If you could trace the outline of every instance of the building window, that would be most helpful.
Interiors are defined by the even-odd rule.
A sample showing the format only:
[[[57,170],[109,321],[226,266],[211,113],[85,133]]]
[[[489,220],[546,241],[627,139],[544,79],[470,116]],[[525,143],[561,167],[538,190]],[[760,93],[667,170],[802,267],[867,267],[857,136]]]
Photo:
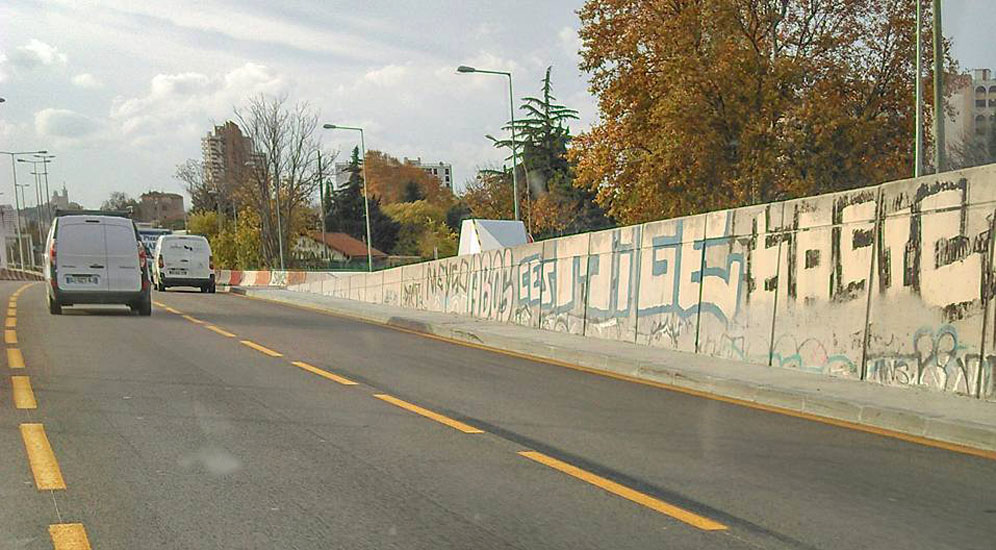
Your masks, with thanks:
[[[996,85],[992,85],[994,86],[990,86],[989,90],[989,94],[991,94],[996,95]]]
[[[984,99],[976,99],[975,104],[977,108],[985,108],[987,105],[987,101]]]
[[[975,89],[976,95],[977,97],[981,96],[985,96],[986,92],[986,88],[983,86],[979,86]]]

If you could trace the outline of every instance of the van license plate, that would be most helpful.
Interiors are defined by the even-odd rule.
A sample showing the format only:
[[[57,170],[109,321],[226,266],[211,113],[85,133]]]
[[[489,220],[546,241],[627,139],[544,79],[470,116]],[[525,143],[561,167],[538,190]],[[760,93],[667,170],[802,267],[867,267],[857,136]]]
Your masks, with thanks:
[[[98,284],[98,277],[94,275],[66,275],[66,284],[85,285],[94,285]]]
[[[173,268],[169,270],[169,271],[171,275],[184,275],[188,274],[186,269]]]

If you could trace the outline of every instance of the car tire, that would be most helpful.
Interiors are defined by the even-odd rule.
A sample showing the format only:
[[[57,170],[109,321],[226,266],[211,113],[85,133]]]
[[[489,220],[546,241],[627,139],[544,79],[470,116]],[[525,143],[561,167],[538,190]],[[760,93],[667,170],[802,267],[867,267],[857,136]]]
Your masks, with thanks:
[[[62,315],[62,307],[57,300],[50,296],[48,298],[49,313],[53,315]]]
[[[211,293],[216,293],[216,284],[212,283],[208,288],[208,292]]]
[[[209,286],[205,285],[200,287],[200,292],[203,293],[208,293],[209,291]]]
[[[136,308],[135,308],[140,316],[151,316],[152,312],[152,305],[151,296],[146,295],[138,304]]]

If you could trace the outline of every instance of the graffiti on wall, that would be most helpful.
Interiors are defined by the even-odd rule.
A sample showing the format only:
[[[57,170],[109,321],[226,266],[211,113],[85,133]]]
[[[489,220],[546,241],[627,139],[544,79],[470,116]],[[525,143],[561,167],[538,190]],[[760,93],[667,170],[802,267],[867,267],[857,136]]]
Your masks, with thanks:
[[[902,386],[913,385],[966,394],[991,393],[996,329],[990,322],[988,341],[982,341],[984,312],[993,317],[992,228],[996,220],[996,169],[989,168],[969,177],[911,180],[848,192],[632,226],[427,263],[400,276],[384,276],[381,294],[366,288],[365,296],[405,307],[457,313],[487,319],[827,374]],[[351,295],[346,279],[370,277],[360,274],[334,280],[332,294]]]

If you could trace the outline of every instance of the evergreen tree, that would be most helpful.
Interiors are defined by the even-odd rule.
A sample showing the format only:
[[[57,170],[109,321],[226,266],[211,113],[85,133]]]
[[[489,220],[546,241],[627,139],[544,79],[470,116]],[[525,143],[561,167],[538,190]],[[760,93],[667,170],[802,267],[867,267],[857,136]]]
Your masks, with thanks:
[[[582,232],[610,227],[612,222],[595,202],[595,195],[589,190],[574,186],[574,167],[567,157],[567,147],[571,140],[569,121],[578,119],[578,111],[557,103],[552,91],[551,74],[553,68],[549,66],[542,81],[541,97],[525,97],[520,108],[527,115],[503,127],[507,130],[514,126],[516,136],[514,142],[520,152],[520,159],[529,178],[534,201],[531,216],[533,228],[539,238]],[[498,140],[488,135],[498,147],[512,148],[513,140]]]
[[[419,187],[417,182],[410,180],[405,185],[402,196],[402,202],[406,202],[411,203],[425,198],[424,194]]]
[[[364,207],[362,164],[358,148],[354,148],[346,170],[350,175],[347,184],[332,194],[332,203],[326,221],[326,230],[332,232],[342,232],[362,241],[366,242],[366,223]],[[395,245],[400,227],[400,225],[382,212],[378,198],[370,198],[369,204],[372,246],[382,251],[391,251]]]

